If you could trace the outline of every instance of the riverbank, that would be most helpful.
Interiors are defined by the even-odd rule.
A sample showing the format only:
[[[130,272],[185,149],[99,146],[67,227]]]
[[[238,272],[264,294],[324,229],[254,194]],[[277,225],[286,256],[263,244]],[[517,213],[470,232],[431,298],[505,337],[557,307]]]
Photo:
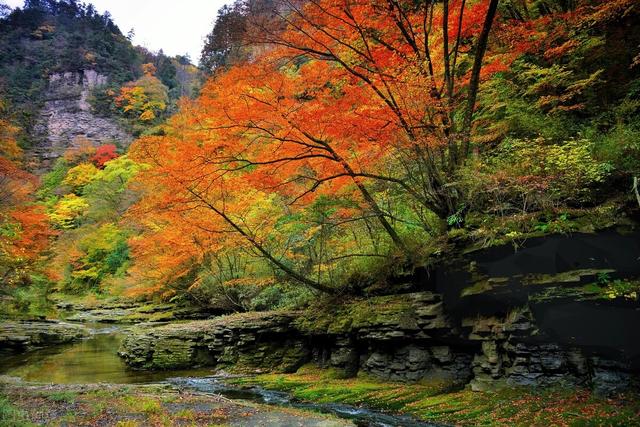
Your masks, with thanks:
[[[425,421],[447,425],[498,425],[521,426],[545,425],[562,426],[627,426],[640,425],[640,400],[637,394],[620,395],[615,398],[598,397],[588,390],[579,388],[553,388],[543,389],[507,388],[490,392],[475,392],[468,388],[456,391],[445,390],[443,382],[426,382],[411,384],[378,381],[363,375],[349,379],[336,379],[330,372],[306,365],[295,374],[267,374],[228,380],[233,384],[245,386],[257,386],[289,393],[296,399],[321,403],[341,403],[406,414]]]
[[[0,381],[0,425],[10,427],[39,425],[54,426],[89,426],[104,425],[124,427],[153,426],[271,426],[345,427],[354,425],[350,421],[337,419],[331,416],[290,408],[277,407],[230,400],[221,396],[203,394],[164,385],[123,385],[101,384],[71,385],[38,385],[15,382],[3,377]]]
[[[145,384],[153,390],[167,391],[180,394],[191,393],[218,398],[222,396],[241,405],[245,403],[267,405],[282,409],[285,413],[290,414],[290,409],[298,409],[316,414],[327,414],[354,422],[359,426],[386,427],[390,426],[421,427],[433,425],[400,414],[371,410],[359,405],[327,404],[300,401],[285,393],[258,387],[250,387],[228,383],[232,376],[207,368],[197,369],[149,371],[128,369],[124,362],[115,353],[122,336],[127,333],[122,327],[108,326],[96,330],[86,339],[72,344],[38,349],[30,352],[6,357],[0,369],[0,384],[7,384],[41,392],[48,396],[50,392],[61,395],[64,400],[75,401],[79,391],[100,387],[110,390],[123,390],[123,393],[138,398],[138,385]],[[0,416],[0,427],[17,425],[10,420],[17,419],[23,424],[27,418],[12,403],[17,396],[10,396],[4,400],[5,417]],[[291,424],[287,421],[282,425],[316,425],[314,416],[308,417],[303,414]],[[183,425],[182,420],[173,420],[169,414],[165,414],[168,425]],[[57,411],[50,420],[48,413],[41,417],[43,423],[56,422]],[[102,425],[119,426],[119,420],[105,419]],[[89,400],[95,404],[95,396],[90,395]],[[125,408],[120,408],[115,412],[118,416]],[[13,393],[18,395],[17,401],[21,402],[21,393]],[[0,403],[0,414],[4,410]],[[132,389],[126,388],[128,384],[132,385]],[[259,419],[259,426],[265,423]],[[133,397],[126,397],[127,402]],[[307,417],[312,422],[307,424]]]
[[[495,248],[471,254],[421,276],[418,271],[394,279],[394,288],[370,289],[371,294],[318,298],[312,305],[296,309],[237,313],[189,321],[168,305],[88,298],[56,303],[65,320],[90,331],[66,344],[23,346],[11,358],[7,357],[0,373],[31,382],[57,384],[55,390],[81,397],[80,407],[95,405],[98,397],[78,392],[73,384],[144,384],[167,387],[190,394],[221,395],[238,403],[271,404],[287,413],[292,408],[331,414],[367,425],[368,420],[382,421],[374,425],[397,426],[442,424],[447,425],[640,425],[640,334],[632,326],[640,321],[638,293],[640,272],[636,258],[639,235],[601,233],[596,235],[554,236],[531,242],[514,252],[512,248]],[[155,418],[141,418],[143,423],[190,424],[163,407],[163,397],[154,397],[161,405],[152,404]],[[122,403],[115,414],[136,415],[125,403],[147,399],[137,387],[109,385],[122,392]],[[29,393],[19,391],[6,398],[29,417],[30,401],[44,404]],[[126,418],[105,421],[106,426],[131,421]],[[22,329],[4,327],[18,337],[25,335]],[[84,411],[74,426],[93,413]],[[236,421],[210,421],[225,426]],[[205,404],[196,398],[193,405]]]

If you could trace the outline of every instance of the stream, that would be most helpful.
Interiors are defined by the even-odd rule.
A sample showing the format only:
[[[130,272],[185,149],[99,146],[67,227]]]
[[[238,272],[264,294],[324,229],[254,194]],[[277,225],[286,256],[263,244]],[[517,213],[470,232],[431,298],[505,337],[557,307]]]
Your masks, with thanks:
[[[435,426],[435,424],[418,421],[408,416],[392,414],[344,404],[315,403],[299,401],[287,393],[269,390],[259,387],[243,387],[226,384],[223,377],[214,375],[213,369],[198,369],[163,371],[140,371],[129,369],[116,353],[125,332],[118,326],[99,326],[94,326],[90,337],[74,344],[50,347],[13,356],[5,357],[0,368],[0,374],[19,378],[31,382],[61,384],[78,384],[101,383],[124,384],[168,384],[178,389],[195,391],[201,393],[220,395],[235,401],[248,401],[263,404],[309,410],[330,414],[353,421],[358,426],[386,427],[401,426],[406,427]]]

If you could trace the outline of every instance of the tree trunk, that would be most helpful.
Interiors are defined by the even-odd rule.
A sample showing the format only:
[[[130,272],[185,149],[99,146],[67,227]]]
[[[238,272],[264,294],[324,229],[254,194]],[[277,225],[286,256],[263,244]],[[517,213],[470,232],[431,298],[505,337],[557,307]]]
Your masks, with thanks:
[[[477,42],[474,62],[471,74],[468,92],[467,104],[462,127],[462,149],[460,154],[459,163],[461,163],[469,156],[472,123],[480,80],[480,74],[483,60],[486,50],[491,29],[496,13],[499,0],[491,0],[489,6],[482,30]]]

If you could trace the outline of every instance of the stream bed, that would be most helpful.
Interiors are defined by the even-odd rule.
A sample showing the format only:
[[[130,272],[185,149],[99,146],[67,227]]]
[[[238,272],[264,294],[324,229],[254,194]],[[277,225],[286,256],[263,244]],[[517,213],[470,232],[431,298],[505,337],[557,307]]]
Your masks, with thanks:
[[[222,376],[216,376],[212,369],[193,369],[178,371],[141,371],[129,369],[116,353],[125,331],[118,326],[97,326],[93,327],[91,336],[74,344],[50,347],[4,358],[0,370],[0,374],[20,378],[25,381],[38,383],[61,384],[89,384],[98,383],[121,384],[167,384],[179,390],[189,390],[201,393],[223,396],[234,401],[245,401],[276,406],[308,410],[332,415],[349,420],[358,426],[389,427],[398,426],[409,427],[434,426],[435,424],[419,421],[407,416],[392,414],[349,405],[305,402],[297,400],[288,394],[259,387],[243,387],[226,384]]]

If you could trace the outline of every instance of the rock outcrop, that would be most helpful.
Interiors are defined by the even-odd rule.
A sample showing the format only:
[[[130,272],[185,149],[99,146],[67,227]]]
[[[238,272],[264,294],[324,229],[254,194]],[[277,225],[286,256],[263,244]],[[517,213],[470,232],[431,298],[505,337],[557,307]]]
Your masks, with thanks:
[[[505,386],[522,385],[543,387],[552,385],[589,386],[604,394],[637,386],[638,365],[624,355],[625,347],[614,355],[610,350],[566,343],[541,331],[530,308],[512,310],[507,316],[465,318],[459,323],[444,311],[440,296],[429,291],[409,294],[373,298],[340,305],[337,310],[330,309],[308,313],[257,313],[233,315],[218,319],[163,326],[137,331],[126,338],[119,353],[131,367],[146,369],[167,369],[188,367],[193,365],[258,369],[272,371],[291,372],[310,361],[333,370],[336,376],[349,377],[361,372],[380,379],[398,381],[440,380],[459,387],[469,383],[474,390],[487,390]]]
[[[63,319],[73,322],[133,324],[151,322],[165,323],[169,321],[202,319],[211,317],[210,313],[201,308],[193,307],[181,307],[174,304],[157,304],[151,303],[145,304],[125,299],[104,300],[93,304],[70,303],[65,301],[59,301],[55,304]]]
[[[581,236],[580,252],[568,254],[556,263],[542,264],[545,258],[559,259],[554,253],[539,252],[545,241],[535,242],[514,256],[512,252],[482,253],[469,260],[457,277],[465,277],[465,285],[451,284],[454,292],[430,281],[424,285],[433,289],[392,295],[355,298],[348,301],[328,301],[320,307],[297,313],[255,313],[229,316],[213,320],[141,330],[126,339],[120,353],[131,366],[142,368],[170,368],[198,365],[247,367],[289,372],[306,363],[312,362],[334,371],[337,376],[349,377],[361,372],[381,379],[399,381],[439,380],[457,387],[469,384],[476,391],[516,385],[545,387],[553,385],[586,386],[604,394],[639,386],[640,359],[640,306],[633,290],[610,294],[611,282],[620,288],[639,288],[640,267],[636,259],[640,252],[635,235],[608,235]],[[625,258],[610,259],[599,244],[613,245]],[[573,236],[567,236],[555,243],[562,249]]]
[[[230,316],[212,320],[207,320],[135,330],[125,338],[119,354],[131,367],[147,369],[164,369],[213,365],[222,367],[237,366],[292,372],[301,366],[309,357],[309,350],[304,341],[291,325],[295,317],[294,313],[265,312]]]
[[[55,321],[4,321],[0,323],[0,352],[21,352],[35,348],[68,343],[81,339],[89,335],[89,330],[85,326],[81,325]]]
[[[527,311],[517,311],[504,319],[488,318],[467,320],[467,325],[471,328],[470,339],[480,342],[480,351],[474,357],[472,365],[473,371],[472,389],[477,390],[491,389],[505,385],[538,386],[562,385],[571,386],[591,386],[598,392],[605,394],[639,385],[634,381],[634,374],[638,369],[631,359],[626,358],[621,354],[614,355],[610,352],[577,345],[563,345],[539,330],[531,313]]]
[[[65,150],[78,145],[81,139],[86,139],[96,146],[108,143],[114,143],[121,146],[128,146],[132,138],[115,120],[94,114],[88,100],[92,90],[106,85],[108,81],[107,76],[102,75],[93,70],[76,71],[50,75],[43,107],[40,112],[40,116],[34,129],[34,139],[36,143],[31,152],[32,156],[38,158],[45,164],[61,156]]]

